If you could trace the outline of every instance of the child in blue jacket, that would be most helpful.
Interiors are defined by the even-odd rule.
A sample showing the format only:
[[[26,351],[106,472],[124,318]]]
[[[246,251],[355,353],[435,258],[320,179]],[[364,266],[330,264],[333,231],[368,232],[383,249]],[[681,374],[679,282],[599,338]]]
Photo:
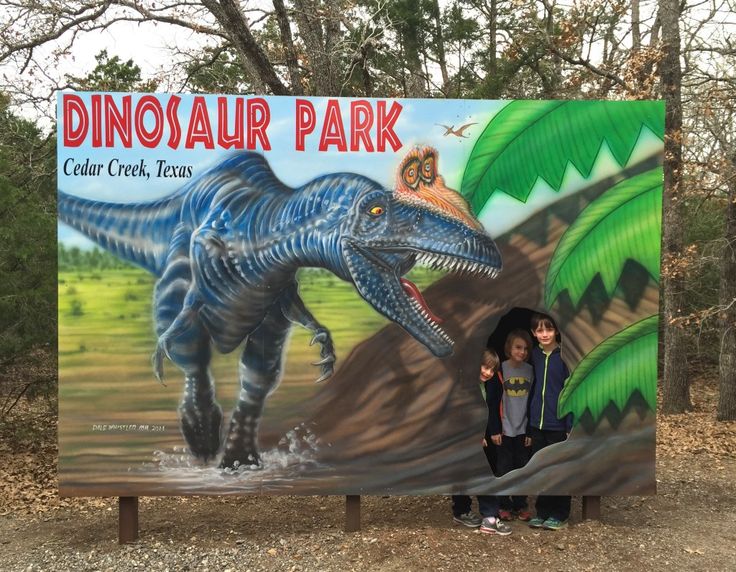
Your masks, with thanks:
[[[557,417],[558,401],[569,374],[569,370],[561,357],[559,342],[559,331],[553,319],[545,314],[534,314],[530,326],[539,345],[532,350],[532,363],[534,370],[534,378],[528,402],[528,417],[527,436],[531,442],[531,452],[532,456],[545,447],[566,440],[571,428],[572,417],[569,415],[561,419]],[[529,527],[557,530],[566,526],[570,514],[571,496],[539,495],[536,502],[536,517],[529,521]]]

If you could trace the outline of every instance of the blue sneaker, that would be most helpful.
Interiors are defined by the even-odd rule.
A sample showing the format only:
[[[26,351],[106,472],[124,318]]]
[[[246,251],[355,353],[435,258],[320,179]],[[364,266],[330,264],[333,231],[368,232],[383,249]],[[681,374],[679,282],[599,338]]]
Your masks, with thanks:
[[[534,528],[542,528],[545,522],[545,519],[538,517],[533,517],[535,518],[531,518],[528,522],[529,527]]]
[[[543,528],[549,530],[559,530],[566,527],[568,523],[567,520],[562,521],[553,517],[545,519],[542,525]]]

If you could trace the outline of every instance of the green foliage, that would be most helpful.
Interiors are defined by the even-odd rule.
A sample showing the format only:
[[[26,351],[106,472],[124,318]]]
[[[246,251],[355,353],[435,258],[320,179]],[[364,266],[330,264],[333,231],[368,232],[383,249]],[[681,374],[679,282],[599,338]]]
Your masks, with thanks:
[[[656,407],[656,392],[658,337],[658,316],[654,315],[633,324],[602,342],[583,359],[574,371],[564,387],[558,402],[558,418],[572,413],[576,423],[587,409],[596,421],[608,405],[612,402],[621,412],[635,392],[639,392],[653,412]]]
[[[142,81],[140,67],[134,63],[132,59],[124,62],[117,56],[110,57],[105,49],[95,56],[97,64],[93,71],[84,77],[67,76],[67,80],[74,89],[84,91],[131,92],[135,91],[146,92],[154,92],[158,84],[154,81]]]
[[[110,253],[95,247],[90,250],[82,250],[75,246],[69,248],[63,243],[58,243],[58,267],[60,271],[69,271],[73,270],[80,271],[113,269],[132,268],[131,264],[122,260]],[[101,280],[100,274],[92,274],[88,277],[93,280]]]
[[[83,304],[79,299],[75,299],[70,302],[70,310],[69,314],[76,317],[84,315]]]
[[[714,196],[706,199],[700,198],[686,201],[681,205],[686,213],[684,218],[687,222],[685,232],[684,244],[693,244],[696,249],[689,257],[689,265],[684,273],[685,285],[682,315],[697,315],[707,308],[713,308],[719,305],[722,256],[724,248],[733,248],[728,241],[724,240],[727,198]],[[685,324],[686,330],[690,336],[689,353],[698,354],[699,360],[717,365],[720,352],[712,348],[720,348],[722,332],[719,327],[718,314],[711,319],[705,320],[694,320]]]
[[[230,47],[205,47],[195,60],[188,64],[186,69],[190,89],[195,93],[248,93],[254,90],[248,80],[240,57],[235,50]]]
[[[659,281],[661,213],[663,174],[661,166],[621,182],[586,207],[566,231],[556,248],[549,266],[545,283],[545,305],[550,308],[562,290],[567,290],[572,301],[576,306],[594,277],[599,274],[609,297],[613,294],[626,261],[631,259],[641,264],[655,281]]]
[[[10,113],[5,98],[0,98],[0,277],[0,365],[13,360],[36,345],[53,343],[56,337],[55,278],[56,267],[54,253],[56,222],[54,171],[55,157],[53,140],[43,136],[34,124]]]
[[[664,125],[663,103],[657,101],[617,102],[577,101],[513,101],[493,117],[476,143],[467,162],[460,191],[470,201],[475,212],[479,212],[493,192],[502,191],[525,203],[538,177],[547,182],[552,189],[559,190],[568,164],[574,166],[584,177],[588,177],[604,142],[608,145],[615,160],[622,166],[626,165],[644,127],[663,139]]]
[[[9,111],[7,99],[0,94],[0,275],[4,278],[0,282],[0,364],[13,361],[35,346],[54,343],[56,338],[56,314],[57,255],[55,251],[56,233],[56,153],[54,132],[45,137],[34,123],[20,118]],[[70,84],[77,89],[109,91],[153,91],[156,83],[142,81],[139,67],[131,61],[124,62],[102,50],[98,55],[96,68],[86,78],[68,77]],[[58,262],[69,268],[118,268],[122,264],[110,255],[99,251],[83,252],[72,248],[67,251],[62,245],[59,249]],[[74,311],[82,313],[81,303]]]

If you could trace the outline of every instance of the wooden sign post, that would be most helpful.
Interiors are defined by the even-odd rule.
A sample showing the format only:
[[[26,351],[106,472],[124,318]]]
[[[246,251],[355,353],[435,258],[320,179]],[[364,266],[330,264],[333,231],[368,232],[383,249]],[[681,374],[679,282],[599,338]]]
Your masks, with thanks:
[[[360,495],[346,495],[345,532],[355,532],[360,531],[361,527],[360,518]]]
[[[139,539],[138,520],[138,511],[139,501],[138,497],[119,497],[119,544],[124,544],[134,542]]]
[[[582,520],[600,520],[601,516],[601,496],[583,496],[582,509]]]

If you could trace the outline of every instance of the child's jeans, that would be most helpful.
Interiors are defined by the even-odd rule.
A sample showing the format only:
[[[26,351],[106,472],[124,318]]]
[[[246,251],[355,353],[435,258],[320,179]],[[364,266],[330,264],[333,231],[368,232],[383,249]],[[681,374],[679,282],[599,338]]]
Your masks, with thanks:
[[[571,496],[560,496],[542,495],[537,497],[536,508],[537,517],[545,519],[552,517],[564,522],[569,518],[571,507]],[[555,431],[541,430],[533,427],[529,429],[532,442],[532,456],[545,447],[568,439],[565,431]]]
[[[497,517],[499,508],[499,501],[497,496],[489,495],[477,495],[480,515],[484,518],[489,517]],[[452,508],[453,516],[459,516],[467,513],[471,511],[472,500],[470,496],[466,495],[452,495]]]
[[[529,448],[524,446],[525,435],[520,435],[512,437],[504,435],[502,438],[502,445],[496,447],[497,451],[497,461],[498,469],[497,476],[502,476],[515,469],[521,468],[525,466],[529,459]],[[505,510],[519,510],[527,508],[527,503],[526,496],[522,495],[515,495],[511,497],[505,495],[500,497],[500,507]]]

